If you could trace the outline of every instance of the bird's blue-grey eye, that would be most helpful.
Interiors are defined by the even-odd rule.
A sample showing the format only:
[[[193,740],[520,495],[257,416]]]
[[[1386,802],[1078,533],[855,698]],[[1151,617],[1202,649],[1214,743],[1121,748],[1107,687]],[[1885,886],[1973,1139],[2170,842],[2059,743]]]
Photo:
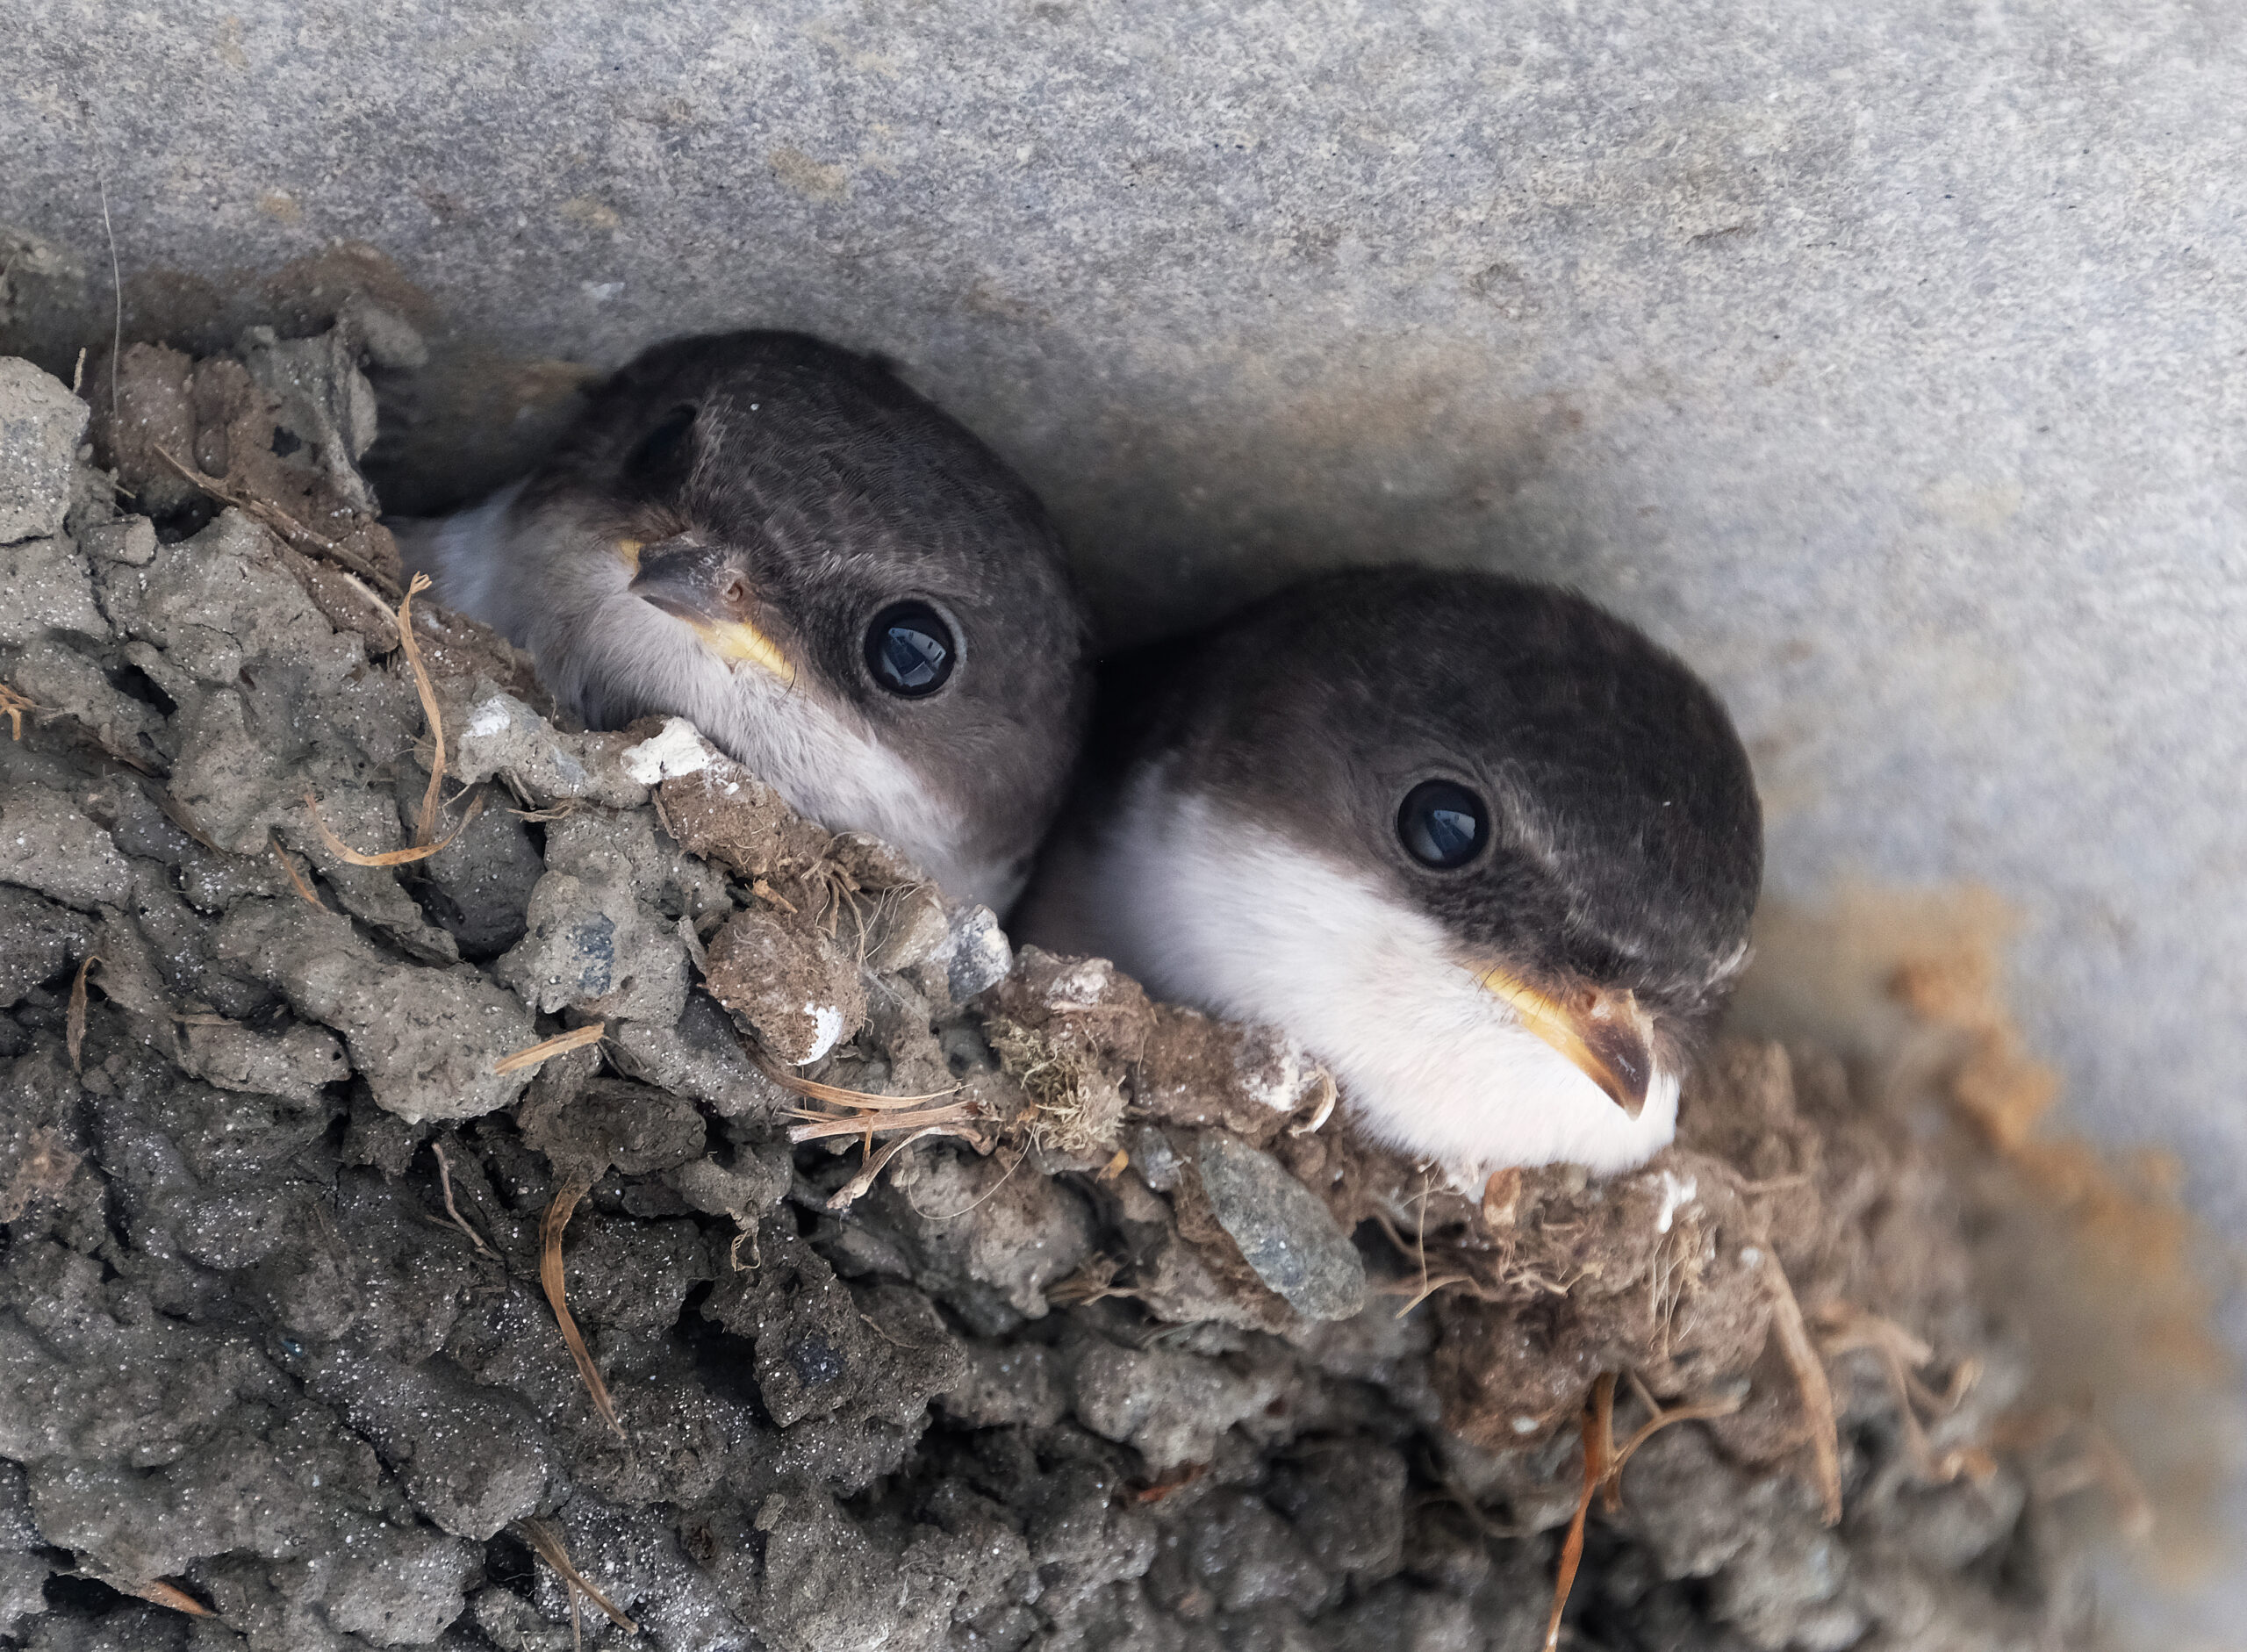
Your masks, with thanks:
[[[877,614],[865,636],[866,664],[879,685],[890,693],[905,698],[919,698],[934,693],[944,684],[954,668],[958,649],[951,629],[942,615],[929,603],[909,600],[891,604]]]
[[[1406,795],[1397,815],[1396,827],[1401,842],[1416,860],[1433,869],[1452,869],[1466,864],[1482,849],[1489,835],[1488,812],[1481,799],[1466,787],[1447,780],[1427,780],[1418,785]]]

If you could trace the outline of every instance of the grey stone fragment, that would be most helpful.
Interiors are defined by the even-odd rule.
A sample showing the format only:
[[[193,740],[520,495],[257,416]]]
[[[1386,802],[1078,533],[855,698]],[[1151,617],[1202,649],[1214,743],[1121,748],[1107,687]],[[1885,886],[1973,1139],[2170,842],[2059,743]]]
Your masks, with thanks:
[[[279,1095],[307,1103],[317,1099],[324,1085],[348,1076],[349,1067],[339,1040],[327,1030],[296,1022],[276,1037],[269,1037],[238,1024],[218,1026],[194,1024],[185,1027],[181,1064],[185,1070],[223,1089]]]
[[[89,409],[60,382],[21,358],[0,357],[0,544],[55,535],[61,529],[71,499],[73,465],[89,420]]]
[[[355,463],[375,438],[377,410],[373,388],[358,367],[359,341],[348,328],[337,326],[312,337],[284,341],[269,327],[247,328],[236,352],[255,383],[276,394],[280,400],[279,427],[307,445],[312,461],[344,501],[356,510],[372,514],[377,505]]]
[[[1288,1387],[1285,1369],[1260,1363],[1238,1368],[1163,1347],[1135,1349],[1094,1339],[1077,1350],[1072,1374],[1072,1404],[1076,1419],[1097,1435],[1137,1447],[1156,1473],[1188,1462],[1208,1462],[1226,1430],[1268,1405]]]
[[[652,1085],[704,1103],[724,1117],[775,1117],[796,1104],[796,1099],[758,1068],[744,1051],[742,1037],[728,1014],[705,993],[693,992],[675,1024],[668,1026],[648,1021],[626,1021],[611,1030],[614,1050],[626,1072]]]
[[[510,1103],[528,1081],[527,1072],[497,1075],[492,1069],[498,1059],[536,1042],[537,1033],[520,1002],[469,965],[445,969],[393,963],[356,936],[346,918],[301,903],[247,898],[236,903],[212,943],[212,956],[281,991],[298,1014],[334,1027],[344,1035],[354,1067],[366,1077],[377,1104],[407,1119],[472,1117]]]
[[[166,718],[154,707],[120,692],[109,682],[97,663],[86,653],[51,636],[33,640],[0,660],[0,678],[47,709],[66,714],[90,731],[108,751],[130,756],[143,754],[162,736]]]
[[[328,1350],[305,1366],[307,1391],[340,1410],[354,1429],[370,1440],[401,1475],[407,1496],[435,1525],[456,1536],[479,1541],[490,1538],[512,1520],[537,1512],[554,1473],[553,1451],[544,1429],[513,1394],[473,1383],[449,1361],[438,1358],[411,1366],[338,1349]]]
[[[1365,1305],[1367,1285],[1362,1259],[1318,1198],[1271,1156],[1217,1131],[1202,1136],[1195,1147],[1195,1165],[1213,1211],[1260,1279],[1308,1318],[1327,1320],[1349,1318]]]
[[[105,831],[59,793],[36,785],[18,783],[0,795],[0,880],[35,890],[65,904],[87,910],[122,900],[132,887],[131,869]]]
[[[673,1024],[684,1009],[688,986],[688,955],[674,927],[635,897],[628,883],[590,880],[550,870],[538,881],[528,905],[525,938],[495,962],[492,972],[544,1014],[573,1008],[587,1015]]]
[[[667,1179],[691,1207],[706,1214],[728,1216],[743,1227],[754,1226],[754,1217],[778,1203],[788,1188],[791,1166],[783,1153],[764,1155],[739,1151],[730,1163],[721,1163],[714,1157],[703,1157],[673,1168]]]
[[[146,566],[154,560],[159,546],[153,524],[145,516],[131,515],[109,522],[91,524],[82,532],[82,542],[90,557],[134,566]]]
[[[976,1342],[966,1346],[968,1372],[966,1380],[937,1398],[937,1408],[956,1423],[975,1427],[1021,1426],[1049,1427],[1068,1413],[1067,1363],[1055,1349],[1033,1342]]]
[[[96,928],[92,919],[53,903],[27,890],[0,884],[0,1009],[14,1006],[28,990],[72,967],[89,951]]]
[[[456,781],[465,785],[502,775],[540,807],[551,808],[578,801],[613,808],[634,808],[648,801],[649,787],[628,779],[618,765],[617,754],[624,743],[618,736],[600,734],[563,735],[520,700],[479,678],[466,686],[452,680],[439,685],[448,731],[454,733],[455,752],[449,772]]]
[[[162,546],[147,566],[104,562],[95,572],[102,606],[117,628],[162,650],[166,666],[211,685],[235,685],[246,662],[261,658],[306,668],[301,699],[360,698],[366,679],[352,675],[365,661],[364,647],[356,633],[334,631],[298,582],[266,558],[266,530],[230,507],[190,539]],[[413,704],[411,684],[400,686],[405,704]]]
[[[994,912],[980,905],[957,909],[943,937],[928,952],[927,959],[943,966],[947,988],[954,1002],[963,1003],[1004,979],[1013,967],[1013,950]]]
[[[0,546],[0,646],[18,646],[54,632],[80,635],[106,641],[111,633],[109,622],[97,604],[85,559],[64,538],[32,538]]]

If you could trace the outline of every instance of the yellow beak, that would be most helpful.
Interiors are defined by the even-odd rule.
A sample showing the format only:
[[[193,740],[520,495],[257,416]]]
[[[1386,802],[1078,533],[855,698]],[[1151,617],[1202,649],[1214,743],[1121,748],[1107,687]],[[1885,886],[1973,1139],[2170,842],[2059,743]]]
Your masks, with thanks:
[[[786,686],[793,684],[794,669],[775,641],[751,622],[720,617],[728,607],[715,593],[726,573],[715,553],[696,544],[675,548],[670,541],[658,547],[655,563],[643,564],[643,541],[621,537],[614,542],[614,552],[633,576],[628,590],[689,626],[706,648],[731,664],[751,664],[773,675]]]
[[[1480,986],[1508,1004],[1525,1027],[1570,1061],[1634,1120],[1642,1112],[1654,1074],[1651,1021],[1629,991],[1586,990],[1572,1002],[1563,1002],[1530,986],[1500,966],[1476,966],[1474,970]]]
[[[771,672],[785,686],[793,684],[794,670],[777,644],[757,627],[744,621],[720,621],[713,623],[697,621],[693,627],[708,647],[730,663],[752,664]]]

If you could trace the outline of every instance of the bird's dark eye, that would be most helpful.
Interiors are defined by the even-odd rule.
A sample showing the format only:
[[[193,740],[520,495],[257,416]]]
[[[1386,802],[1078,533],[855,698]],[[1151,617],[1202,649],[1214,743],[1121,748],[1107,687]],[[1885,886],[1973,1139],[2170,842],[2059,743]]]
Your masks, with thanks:
[[[1481,799],[1465,787],[1447,780],[1428,780],[1415,786],[1405,798],[1397,814],[1396,829],[1402,843],[1417,861],[1433,869],[1451,869],[1466,864],[1482,849],[1489,835],[1488,813]]]
[[[933,693],[944,685],[954,668],[958,647],[949,623],[929,603],[907,600],[885,607],[875,617],[867,632],[865,643],[866,663],[877,682],[890,693],[915,699]]]
[[[624,463],[623,477],[627,486],[643,496],[660,496],[683,485],[693,468],[691,434],[700,411],[693,405],[684,405],[671,411],[643,438]]]

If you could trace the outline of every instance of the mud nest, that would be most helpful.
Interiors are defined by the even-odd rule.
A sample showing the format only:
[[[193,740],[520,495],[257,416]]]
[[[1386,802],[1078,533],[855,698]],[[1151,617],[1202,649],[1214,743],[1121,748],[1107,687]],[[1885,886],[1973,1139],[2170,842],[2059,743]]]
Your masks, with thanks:
[[[1353,1140],[1327,1075],[1285,1037],[1155,1003],[1105,963],[1012,951],[988,911],[956,909],[885,846],[811,826],[678,722],[592,734],[563,723],[503,640],[408,596],[355,462],[374,434],[368,375],[413,361],[418,341],[356,299],[327,333],[200,361],[143,345],[88,375],[100,416],[23,363],[0,371],[0,1643],[60,1648],[1533,1648],[1570,1574],[1563,1643],[1584,1648],[2049,1648],[2086,1621],[2083,1566],[2001,1426],[2028,1374],[2000,1318],[1973,1298],[1955,1196],[1928,1152],[1819,1051],[1722,1043],[1688,1091],[1677,1146],[1630,1175],[1532,1171],[1471,1189]]]

